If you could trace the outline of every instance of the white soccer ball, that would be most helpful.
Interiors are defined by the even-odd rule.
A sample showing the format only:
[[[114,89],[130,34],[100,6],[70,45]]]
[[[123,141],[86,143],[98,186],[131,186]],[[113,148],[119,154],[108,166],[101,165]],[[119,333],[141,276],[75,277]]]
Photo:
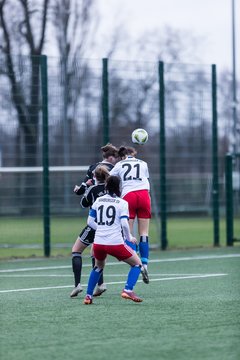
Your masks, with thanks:
[[[132,141],[134,144],[143,145],[148,141],[148,135],[147,131],[141,128],[137,128],[139,129],[135,129],[132,133]]]

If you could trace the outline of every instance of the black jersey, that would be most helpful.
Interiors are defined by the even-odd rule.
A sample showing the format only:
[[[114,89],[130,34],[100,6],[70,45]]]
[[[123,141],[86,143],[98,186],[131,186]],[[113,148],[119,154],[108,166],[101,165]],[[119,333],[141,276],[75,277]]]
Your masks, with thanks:
[[[99,162],[95,164],[91,165],[90,165],[85,178],[84,182],[88,181],[86,180],[92,179],[93,181],[94,174],[94,170],[95,170],[97,166],[105,166],[110,173],[110,170],[115,166],[112,163],[103,161],[104,162]]]
[[[90,179],[94,182],[94,170],[95,170],[97,166],[105,166],[109,172],[114,166],[112,163],[103,161],[104,162],[99,162],[89,166],[87,173],[84,180],[80,186],[80,188],[75,192],[77,195],[81,195],[84,194],[84,193],[88,187],[86,184],[86,182]]]
[[[80,205],[84,208],[91,207],[97,198],[106,194],[105,185],[104,183],[98,183],[100,184],[90,186],[86,191],[80,202]]]

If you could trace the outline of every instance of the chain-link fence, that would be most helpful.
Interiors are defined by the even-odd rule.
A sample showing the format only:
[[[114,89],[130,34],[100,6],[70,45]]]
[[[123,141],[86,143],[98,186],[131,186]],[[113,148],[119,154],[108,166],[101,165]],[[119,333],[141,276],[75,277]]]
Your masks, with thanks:
[[[0,186],[1,242],[5,244],[36,242],[41,243],[44,236],[42,226],[45,211],[46,199],[49,206],[51,240],[52,244],[73,242],[79,231],[78,217],[85,219],[87,213],[79,208],[79,200],[73,192],[74,185],[82,181],[88,165],[100,160],[100,147],[108,141],[117,146],[125,144],[131,145],[131,133],[135,128],[144,127],[149,132],[149,140],[146,145],[137,147],[138,156],[148,162],[151,176],[151,192],[154,218],[153,222],[157,225],[151,242],[160,245],[164,226],[169,246],[200,246],[218,241],[219,222],[218,215],[224,214],[225,199],[224,192],[224,160],[226,149],[226,143],[217,132],[217,101],[214,68],[194,65],[155,63],[99,60],[47,58],[47,68],[43,67],[47,57],[15,57],[15,64],[8,64],[4,59],[0,59],[0,170]],[[46,168],[48,177],[46,182],[43,175]],[[187,243],[179,241],[184,237],[188,239]],[[64,223],[67,230],[60,231]],[[196,231],[191,229],[196,222]],[[76,217],[76,224],[71,224]]]

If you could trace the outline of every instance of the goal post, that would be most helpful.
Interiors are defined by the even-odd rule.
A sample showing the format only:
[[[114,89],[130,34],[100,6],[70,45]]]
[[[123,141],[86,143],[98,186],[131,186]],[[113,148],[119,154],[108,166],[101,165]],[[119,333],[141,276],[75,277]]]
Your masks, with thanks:
[[[0,167],[0,173],[41,173],[43,172],[43,168],[42,166],[30,167],[22,167],[18,166],[20,167]],[[89,167],[87,166],[49,166],[49,171],[52,172],[65,172],[69,171],[78,172],[87,171]]]
[[[3,186],[4,197],[2,199],[0,210],[0,214],[12,218],[40,218],[43,224],[34,228],[30,226],[31,236],[36,239],[36,243],[41,240],[44,256],[49,257],[51,254],[52,243],[54,243],[54,233],[52,229],[51,222],[52,217],[61,216],[60,206],[64,206],[64,197],[62,189],[65,175],[68,174],[71,181],[71,189],[67,189],[67,194],[69,197],[73,189],[73,185],[77,183],[77,179],[84,179],[89,166],[48,166],[48,182],[44,181],[45,174],[43,166],[29,167],[0,167],[0,176]],[[22,194],[22,187],[25,186],[25,177],[38,174],[38,182],[33,186],[38,190],[38,194],[33,195],[29,194],[28,202],[29,204],[28,213],[22,213],[21,204],[23,199]],[[79,213],[74,210],[66,216],[73,217]],[[3,228],[1,234],[4,240],[5,231]],[[27,237],[29,236],[27,227],[25,231]],[[16,227],[16,236],[19,236],[17,232],[17,224]]]

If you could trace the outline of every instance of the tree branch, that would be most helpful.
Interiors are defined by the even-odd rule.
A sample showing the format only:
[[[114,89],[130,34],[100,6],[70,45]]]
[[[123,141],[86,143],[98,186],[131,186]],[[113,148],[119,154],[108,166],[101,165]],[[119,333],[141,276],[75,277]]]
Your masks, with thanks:
[[[37,47],[37,52],[39,55],[41,54],[44,42],[46,27],[47,15],[49,3],[49,0],[44,0],[43,10],[42,21],[41,30],[41,34],[38,49]]]
[[[19,116],[19,121],[21,122],[22,126],[27,128],[26,119],[26,105],[24,99],[21,94],[22,94],[20,87],[17,82],[15,73],[14,68],[12,56],[11,49],[10,37],[7,28],[5,21],[4,14],[4,5],[6,1],[4,0],[0,2],[0,14],[1,26],[3,30],[4,37],[6,46],[4,50],[5,54],[6,54],[8,73],[12,88],[12,95],[14,99]]]
[[[31,53],[34,54],[35,54],[35,48],[33,35],[31,26],[30,21],[29,11],[28,6],[28,1],[26,0],[20,0],[21,4],[22,4],[25,16],[26,29],[26,34],[23,34],[25,37],[30,47]]]

